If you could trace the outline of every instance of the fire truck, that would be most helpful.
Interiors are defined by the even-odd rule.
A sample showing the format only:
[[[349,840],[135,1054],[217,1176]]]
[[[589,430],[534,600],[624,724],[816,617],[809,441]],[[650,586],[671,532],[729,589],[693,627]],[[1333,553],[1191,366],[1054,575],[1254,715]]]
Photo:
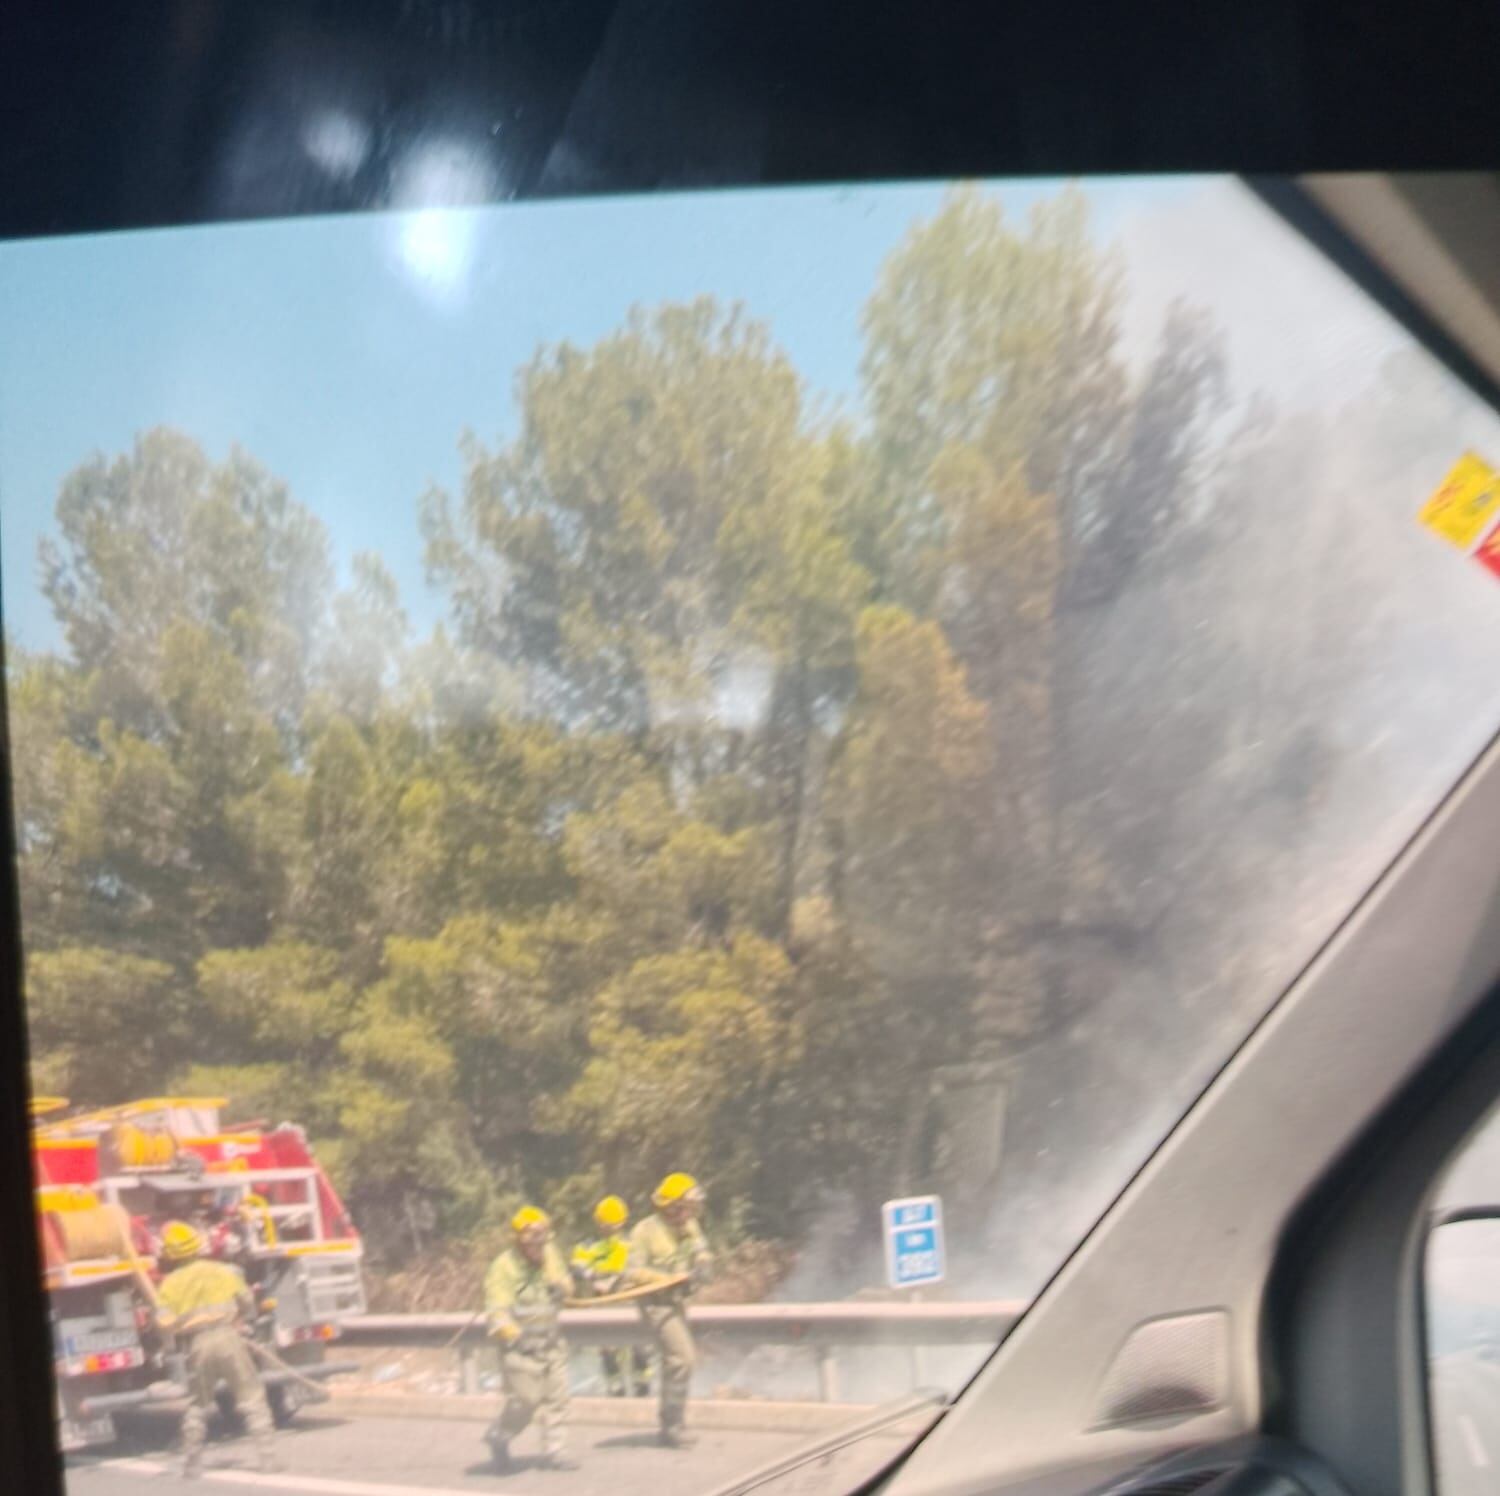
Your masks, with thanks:
[[[264,1348],[262,1375],[276,1422],[289,1422],[307,1396],[307,1383],[354,1368],[327,1357],[344,1318],[364,1310],[360,1238],[343,1204],[298,1126],[256,1122],[226,1127],[219,1121],[225,1098],[160,1097],[70,1116],[63,1099],[39,1097],[32,1102],[38,1220],[53,1330],[60,1438],[66,1450],[112,1441],[115,1414],[152,1402],[170,1402],[186,1396],[175,1359],[156,1332],[150,1306],[161,1271],[157,1261],[161,1228],[172,1219],[188,1220],[204,1233],[211,1253],[243,1269],[259,1309],[251,1334]]]

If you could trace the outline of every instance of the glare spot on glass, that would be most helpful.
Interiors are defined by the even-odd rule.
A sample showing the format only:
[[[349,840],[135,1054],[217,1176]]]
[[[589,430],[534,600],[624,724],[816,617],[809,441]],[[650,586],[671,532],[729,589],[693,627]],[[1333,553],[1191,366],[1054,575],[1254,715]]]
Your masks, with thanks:
[[[404,216],[400,231],[400,250],[402,259],[416,283],[439,299],[450,299],[460,294],[465,284],[472,256],[472,229],[462,214],[440,209],[431,209]]]
[[[326,108],[313,117],[305,126],[302,135],[303,145],[309,157],[330,176],[342,181],[352,178],[368,157],[371,143],[370,129],[361,121],[344,110]]]
[[[425,206],[437,203],[478,203],[487,200],[495,183],[488,158],[462,139],[448,139],[428,143],[408,153],[395,172],[392,194],[392,206],[413,208],[396,220],[398,255],[416,287],[438,303],[455,304],[464,298],[473,265],[475,219],[466,209]]]

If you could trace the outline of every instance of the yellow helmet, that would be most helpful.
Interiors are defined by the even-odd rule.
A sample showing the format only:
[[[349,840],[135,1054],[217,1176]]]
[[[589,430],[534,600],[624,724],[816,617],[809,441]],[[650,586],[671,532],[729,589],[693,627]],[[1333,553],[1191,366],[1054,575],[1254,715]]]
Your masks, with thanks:
[[[161,1233],[162,1255],[169,1261],[184,1262],[203,1254],[206,1249],[206,1242],[202,1233],[189,1223],[175,1220],[166,1223]]]
[[[683,1201],[700,1202],[704,1194],[694,1177],[684,1172],[674,1172],[667,1175],[661,1182],[652,1196],[653,1204],[659,1207]]]
[[[608,1195],[599,1201],[593,1212],[595,1223],[600,1227],[606,1229],[617,1229],[625,1225],[629,1218],[629,1210],[625,1201],[617,1195]]]
[[[551,1222],[546,1212],[534,1206],[527,1205],[520,1208],[513,1216],[510,1223],[513,1233],[518,1237],[534,1233],[550,1234]]]

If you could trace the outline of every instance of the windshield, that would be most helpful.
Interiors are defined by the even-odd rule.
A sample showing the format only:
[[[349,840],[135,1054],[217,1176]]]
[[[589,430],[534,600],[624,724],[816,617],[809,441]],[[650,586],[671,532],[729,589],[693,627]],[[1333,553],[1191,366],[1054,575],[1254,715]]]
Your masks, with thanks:
[[[315,219],[0,245],[0,459],[7,682],[34,1090],[69,1102],[36,1118],[39,1200],[71,1487],[118,1492],[172,1461],[206,1373],[151,1304],[195,1252],[241,1273],[257,1306],[220,1394],[275,1414],[277,1459],[311,1478],[435,1491],[555,1461],[627,1489],[704,1490],[917,1385],[955,1391],[1489,739],[1500,581],[1475,549],[1500,502],[1497,417],[1238,181],[1180,178],[755,191]],[[1418,513],[1452,478],[1468,518],[1422,526]],[[208,1444],[209,1464],[253,1464],[259,1436]]]

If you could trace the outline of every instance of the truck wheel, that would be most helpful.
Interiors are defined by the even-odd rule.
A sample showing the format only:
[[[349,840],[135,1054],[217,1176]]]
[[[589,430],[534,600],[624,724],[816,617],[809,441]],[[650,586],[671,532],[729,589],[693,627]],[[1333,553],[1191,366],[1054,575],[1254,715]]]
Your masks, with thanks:
[[[274,1424],[279,1428],[287,1427],[296,1417],[306,1400],[305,1392],[296,1383],[281,1383],[267,1389],[267,1397]]]

